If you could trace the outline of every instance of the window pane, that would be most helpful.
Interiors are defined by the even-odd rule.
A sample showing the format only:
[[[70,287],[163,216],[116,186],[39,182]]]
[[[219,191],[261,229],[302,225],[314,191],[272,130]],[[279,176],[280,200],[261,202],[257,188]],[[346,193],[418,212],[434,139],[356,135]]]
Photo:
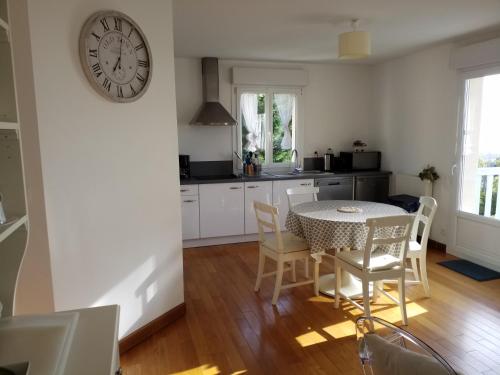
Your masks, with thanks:
[[[273,163],[289,163],[291,160],[291,153],[295,146],[295,96],[295,94],[277,93],[273,95],[273,135],[272,139],[273,145]]]
[[[464,122],[461,186],[461,193],[460,210],[483,216],[493,216],[500,219],[500,202],[497,198],[498,180],[500,173],[500,131],[500,106],[498,101],[500,97],[500,74],[466,80],[466,88]]]
[[[266,133],[265,129],[266,125],[266,116],[265,109],[266,95],[264,94],[250,93],[243,93],[240,98],[240,108],[242,147],[242,156],[244,160],[250,153],[258,153],[259,159],[263,162],[265,162],[265,155]]]

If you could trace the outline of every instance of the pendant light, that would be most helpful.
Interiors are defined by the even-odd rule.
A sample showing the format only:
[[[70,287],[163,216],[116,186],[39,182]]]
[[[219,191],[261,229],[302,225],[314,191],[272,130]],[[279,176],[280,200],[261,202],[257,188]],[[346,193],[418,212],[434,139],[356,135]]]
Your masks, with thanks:
[[[353,19],[351,22],[351,26],[353,31],[346,32],[339,35],[339,42],[338,57],[341,59],[361,59],[369,57],[371,53],[371,40],[370,33],[365,31],[358,31],[359,19]]]

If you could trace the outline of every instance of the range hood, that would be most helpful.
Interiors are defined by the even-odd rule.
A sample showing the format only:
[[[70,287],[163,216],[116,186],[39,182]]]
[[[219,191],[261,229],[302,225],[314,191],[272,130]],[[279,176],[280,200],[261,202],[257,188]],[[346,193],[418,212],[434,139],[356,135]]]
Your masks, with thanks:
[[[202,59],[202,67],[203,103],[201,107],[190,123],[191,125],[214,126],[232,126],[238,123],[222,105],[219,101],[219,81],[218,58],[207,57]]]

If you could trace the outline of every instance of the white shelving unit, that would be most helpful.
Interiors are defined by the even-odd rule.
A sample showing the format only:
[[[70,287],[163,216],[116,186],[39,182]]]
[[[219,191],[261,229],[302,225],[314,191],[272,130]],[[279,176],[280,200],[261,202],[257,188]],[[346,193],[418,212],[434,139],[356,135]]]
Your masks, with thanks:
[[[20,125],[18,120],[17,103],[14,74],[9,23],[8,4],[11,0],[0,0],[0,135],[0,191],[2,198],[2,204],[8,222],[0,226],[0,299],[3,305],[3,311],[2,316],[8,316],[13,315],[16,284],[19,271],[26,248],[29,228],[26,204],[24,178],[21,151],[21,138]]]
[[[15,122],[0,122],[0,130],[19,130],[19,124]]]
[[[24,216],[20,218],[16,218],[9,220],[4,224],[0,224],[0,243],[1,243],[5,240],[19,228],[22,226],[27,224],[27,217],[25,214]]]

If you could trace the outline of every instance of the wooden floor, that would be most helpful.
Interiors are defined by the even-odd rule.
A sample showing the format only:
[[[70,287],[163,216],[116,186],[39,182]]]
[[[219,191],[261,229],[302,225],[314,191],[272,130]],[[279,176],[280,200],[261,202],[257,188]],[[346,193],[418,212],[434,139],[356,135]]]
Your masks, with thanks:
[[[357,358],[354,319],[362,313],[346,304],[336,311],[330,298],[314,297],[311,285],[282,291],[277,307],[270,306],[274,278],[264,279],[260,293],[253,292],[257,263],[258,248],[256,242],[188,249],[184,253],[185,291],[187,310],[186,316],[120,357],[126,375],[195,374],[361,374]],[[446,258],[442,252],[430,251],[428,268],[432,297],[425,299],[421,286],[412,286],[407,288],[409,323],[407,329],[425,341],[444,356],[455,368],[466,374],[500,374],[500,280],[479,283],[440,266],[435,263]],[[375,315],[400,325],[399,309],[383,296],[377,304],[372,306]],[[328,272],[328,266],[322,266],[322,272]]]

